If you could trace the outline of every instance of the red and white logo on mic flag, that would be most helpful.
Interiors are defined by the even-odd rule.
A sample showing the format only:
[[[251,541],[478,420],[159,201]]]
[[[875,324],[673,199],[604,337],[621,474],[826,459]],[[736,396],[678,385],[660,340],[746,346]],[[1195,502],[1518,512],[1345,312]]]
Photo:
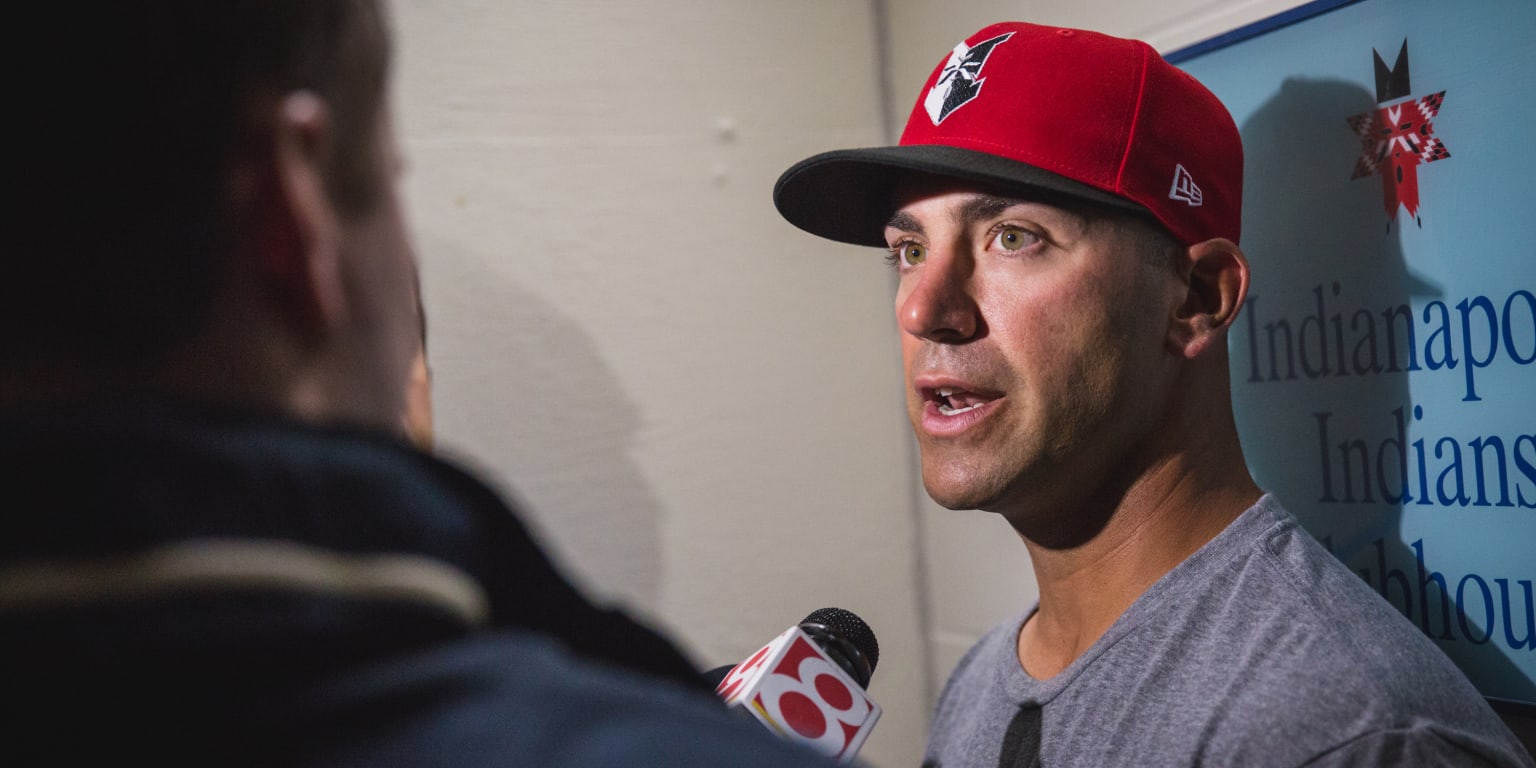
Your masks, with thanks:
[[[853,759],[881,715],[881,708],[798,627],[792,627],[730,671],[717,688],[717,692],[730,706],[744,706],[761,721],[784,736],[809,745],[828,755],[847,761]]]

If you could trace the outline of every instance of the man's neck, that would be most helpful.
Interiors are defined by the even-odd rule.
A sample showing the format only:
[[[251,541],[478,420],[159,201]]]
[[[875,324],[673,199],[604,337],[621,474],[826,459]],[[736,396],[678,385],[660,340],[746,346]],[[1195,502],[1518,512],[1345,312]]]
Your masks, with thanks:
[[[1105,524],[1093,537],[1069,547],[1049,547],[1026,538],[1041,597],[1038,611],[1026,622],[1018,642],[1019,658],[1026,671],[1038,680],[1053,677],[1094,644],[1146,589],[1211,540],[1258,499],[1260,493],[1243,468],[1227,474],[1193,471],[1178,460],[1165,464],[1137,482],[1104,513]]]
[[[295,419],[315,422],[328,421],[327,400],[321,396],[314,367],[270,343],[272,335],[249,334],[249,342],[220,344],[217,337],[201,337],[181,347],[155,356],[111,359],[85,354],[58,353],[45,359],[19,361],[0,375],[0,413],[11,415],[100,406],[105,404],[152,401],[180,402],[202,408],[218,408],[272,413]]]

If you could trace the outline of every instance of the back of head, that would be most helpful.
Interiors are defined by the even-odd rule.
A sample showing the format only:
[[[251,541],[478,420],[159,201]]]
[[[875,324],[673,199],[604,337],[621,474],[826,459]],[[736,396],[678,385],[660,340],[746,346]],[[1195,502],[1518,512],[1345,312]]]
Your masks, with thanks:
[[[85,362],[102,367],[148,365],[174,351],[203,328],[235,261],[261,225],[238,192],[261,147],[263,106],[295,88],[313,90],[331,105],[338,138],[330,191],[340,207],[369,193],[365,169],[348,150],[367,129],[383,89],[386,50],[379,10],[373,0],[148,0],[130,3],[45,3],[34,6],[20,59],[28,71],[13,78],[11,131],[17,156],[8,174],[17,236],[5,253],[6,297],[0,304],[0,351],[10,360],[35,366]]]

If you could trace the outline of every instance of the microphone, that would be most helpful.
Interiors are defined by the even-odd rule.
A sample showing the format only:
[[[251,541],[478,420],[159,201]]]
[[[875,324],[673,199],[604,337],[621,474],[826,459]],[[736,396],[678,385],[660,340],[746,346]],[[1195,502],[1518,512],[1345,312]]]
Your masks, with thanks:
[[[844,762],[852,761],[881,715],[880,706],[865,692],[879,657],[878,644],[870,627],[854,613],[838,608],[823,608],[809,614],[797,625],[789,628],[740,664],[706,673],[711,678],[725,669],[715,692],[731,707],[747,713],[785,738],[802,743]]]

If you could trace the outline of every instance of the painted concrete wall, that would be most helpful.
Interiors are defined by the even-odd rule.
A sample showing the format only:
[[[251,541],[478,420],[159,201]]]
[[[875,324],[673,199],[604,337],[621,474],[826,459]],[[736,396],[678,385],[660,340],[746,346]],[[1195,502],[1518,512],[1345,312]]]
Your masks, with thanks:
[[[887,711],[862,755],[874,767],[919,763],[932,698],[960,652],[985,628],[1022,608],[1035,589],[1022,547],[1007,528],[984,513],[937,510],[922,492],[904,413],[890,274],[877,253],[819,241],[783,223],[770,204],[771,184],[786,166],[818,150],[887,143],[928,71],[961,37],[991,21],[1012,17],[1140,35],[1168,50],[1294,2],[974,2],[820,0],[602,2],[598,0],[392,0],[397,46],[396,110],[408,165],[406,188],[422,265],[441,448],[525,503],[529,520],[572,575],[591,592],[668,627],[703,668],[738,660],[816,607],[843,606],[867,618],[880,637],[883,655],[871,691]]]
[[[649,3],[396,0],[399,118],[409,165],[406,187],[420,249],[441,446],[520,496],[545,540],[587,588],[670,627],[703,668],[736,661],[820,606],[845,606],[871,622],[883,645],[874,691],[888,712],[866,754],[878,765],[910,764],[920,748],[927,707],[917,610],[913,489],[884,264],[802,235],[776,216],[769,197],[774,179],[790,163],[824,147],[881,142],[873,16],[869,3],[815,0],[763,3],[674,0]]]

